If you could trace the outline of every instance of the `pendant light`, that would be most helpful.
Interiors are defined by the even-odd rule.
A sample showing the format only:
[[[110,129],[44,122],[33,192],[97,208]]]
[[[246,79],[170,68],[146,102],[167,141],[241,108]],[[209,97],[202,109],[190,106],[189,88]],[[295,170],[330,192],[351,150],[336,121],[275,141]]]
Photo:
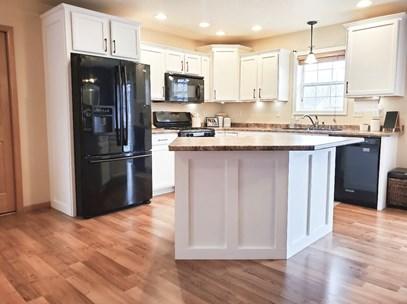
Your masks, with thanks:
[[[310,51],[305,60],[305,63],[308,64],[313,64],[317,62],[317,60],[315,55],[313,52],[313,28],[316,23],[317,25],[317,21],[308,21],[307,24],[310,25],[311,29],[311,38]]]

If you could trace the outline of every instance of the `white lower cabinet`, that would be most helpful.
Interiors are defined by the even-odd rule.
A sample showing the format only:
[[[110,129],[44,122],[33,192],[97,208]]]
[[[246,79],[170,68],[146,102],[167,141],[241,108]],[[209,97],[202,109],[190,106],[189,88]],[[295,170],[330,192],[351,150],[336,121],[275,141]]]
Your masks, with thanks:
[[[171,133],[167,134],[152,134],[152,151],[153,159],[152,157],[153,181],[153,194],[154,196],[162,194],[167,193],[173,192],[175,187],[175,180],[174,176],[175,170],[175,159],[174,152],[169,151],[169,144],[177,137],[177,133]]]

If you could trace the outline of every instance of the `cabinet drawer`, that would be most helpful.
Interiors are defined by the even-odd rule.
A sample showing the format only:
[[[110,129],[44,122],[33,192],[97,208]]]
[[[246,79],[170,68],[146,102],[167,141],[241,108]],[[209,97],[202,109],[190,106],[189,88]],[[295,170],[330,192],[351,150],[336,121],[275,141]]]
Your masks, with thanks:
[[[153,134],[152,137],[152,144],[153,146],[162,145],[169,145],[176,137],[177,139],[177,133],[168,133],[164,134]]]

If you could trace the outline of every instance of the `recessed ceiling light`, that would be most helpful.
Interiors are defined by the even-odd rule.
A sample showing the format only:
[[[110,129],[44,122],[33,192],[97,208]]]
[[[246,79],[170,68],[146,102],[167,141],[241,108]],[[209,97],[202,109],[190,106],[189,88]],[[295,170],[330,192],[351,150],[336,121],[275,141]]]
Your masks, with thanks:
[[[253,29],[251,30],[257,32],[262,30],[262,26],[258,25],[254,25],[254,27],[253,25],[251,29]]]
[[[161,13],[156,14],[155,17],[157,19],[161,21],[166,20],[167,18],[167,16],[163,13],[159,12]]]
[[[207,22],[200,22],[199,25],[201,28],[206,28],[210,26],[211,25]]]
[[[370,0],[360,0],[357,4],[356,6],[359,8],[365,8],[370,6],[371,4],[372,6],[372,1]]]
[[[219,36],[224,36],[225,34],[225,32],[221,30],[220,30],[216,32],[216,35]]]

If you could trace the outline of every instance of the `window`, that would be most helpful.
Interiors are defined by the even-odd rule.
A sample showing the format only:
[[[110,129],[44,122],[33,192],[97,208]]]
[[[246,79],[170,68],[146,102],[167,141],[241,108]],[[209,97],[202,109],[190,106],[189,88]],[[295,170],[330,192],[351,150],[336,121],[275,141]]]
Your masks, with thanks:
[[[318,62],[314,64],[304,64],[305,56],[298,57],[297,79],[295,107],[294,112],[300,114],[306,113],[317,114],[346,114],[345,93],[345,60],[344,51],[339,52],[323,54],[317,54]]]

